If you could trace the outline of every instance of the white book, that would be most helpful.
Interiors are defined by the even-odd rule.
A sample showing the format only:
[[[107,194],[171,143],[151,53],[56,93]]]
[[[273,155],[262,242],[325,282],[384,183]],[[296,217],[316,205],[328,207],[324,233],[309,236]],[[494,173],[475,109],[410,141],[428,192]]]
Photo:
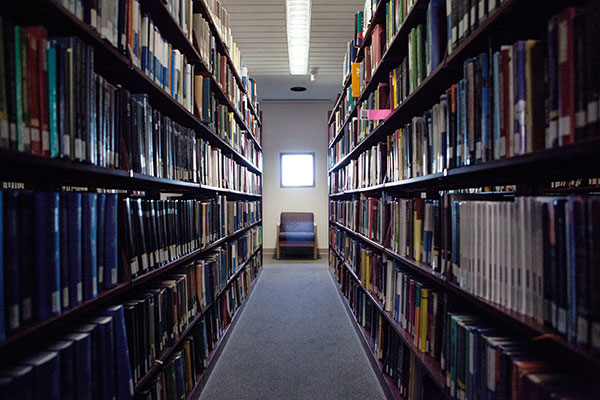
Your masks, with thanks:
[[[392,260],[388,260],[384,265],[386,265],[386,273],[385,296],[385,301],[384,303],[385,307],[385,311],[391,312],[393,309],[393,287],[394,289],[393,280],[394,264]]]

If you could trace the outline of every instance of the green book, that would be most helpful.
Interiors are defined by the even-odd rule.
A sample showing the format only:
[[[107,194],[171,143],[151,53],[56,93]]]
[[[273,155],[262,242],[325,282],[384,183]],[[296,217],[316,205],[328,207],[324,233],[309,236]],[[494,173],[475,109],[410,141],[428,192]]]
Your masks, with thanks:
[[[410,78],[411,82],[411,92],[416,89],[417,85],[417,37],[417,33],[416,28],[413,28],[410,33],[411,49],[410,65],[411,64],[410,70],[411,74]]]
[[[17,147],[17,151],[24,151],[24,146],[22,142],[21,130],[22,130],[22,75],[21,62],[21,28],[18,26],[14,26],[14,43],[15,47],[14,56],[15,88],[16,96],[15,95],[16,113],[16,129]]]
[[[58,123],[57,100],[57,62],[56,43],[53,39],[48,42],[47,58],[48,62],[48,85],[49,107],[49,123],[50,155],[52,157],[58,157]]]
[[[21,106],[22,104],[21,113],[22,111],[21,120],[21,147],[18,151],[31,152],[31,135],[30,126],[29,103],[28,72],[28,58],[27,54],[28,50],[28,37],[26,30],[19,28],[20,32],[20,48],[16,48],[16,53],[20,52],[21,57],[20,61],[21,77]]]
[[[417,74],[416,87],[422,82],[423,78],[423,68],[425,53],[424,55],[423,40],[423,25],[419,24],[416,28],[416,60],[417,64],[416,66]]]

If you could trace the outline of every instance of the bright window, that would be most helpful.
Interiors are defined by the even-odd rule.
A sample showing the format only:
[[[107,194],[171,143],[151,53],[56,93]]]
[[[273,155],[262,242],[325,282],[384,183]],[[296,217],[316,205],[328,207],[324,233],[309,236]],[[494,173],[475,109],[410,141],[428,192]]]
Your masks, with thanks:
[[[314,169],[315,165],[314,158],[314,153],[281,153],[280,158],[280,183],[281,187],[315,187],[315,173]]]

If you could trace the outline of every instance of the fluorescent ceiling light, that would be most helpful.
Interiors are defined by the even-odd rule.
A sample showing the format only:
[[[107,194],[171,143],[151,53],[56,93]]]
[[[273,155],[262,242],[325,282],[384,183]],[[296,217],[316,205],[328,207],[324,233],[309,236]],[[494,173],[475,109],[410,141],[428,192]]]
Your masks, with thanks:
[[[308,62],[310,39],[311,9],[311,0],[286,0],[286,19],[287,27],[288,49],[290,72],[293,75],[306,75],[308,71]]]

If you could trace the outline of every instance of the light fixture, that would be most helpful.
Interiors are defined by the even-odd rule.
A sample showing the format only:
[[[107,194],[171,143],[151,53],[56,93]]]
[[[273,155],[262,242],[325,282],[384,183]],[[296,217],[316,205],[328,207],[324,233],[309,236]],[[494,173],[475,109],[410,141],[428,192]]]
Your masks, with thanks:
[[[290,72],[291,75],[306,75],[308,71],[308,61],[310,41],[311,5],[311,0],[286,0],[286,19],[287,27],[288,49]]]

